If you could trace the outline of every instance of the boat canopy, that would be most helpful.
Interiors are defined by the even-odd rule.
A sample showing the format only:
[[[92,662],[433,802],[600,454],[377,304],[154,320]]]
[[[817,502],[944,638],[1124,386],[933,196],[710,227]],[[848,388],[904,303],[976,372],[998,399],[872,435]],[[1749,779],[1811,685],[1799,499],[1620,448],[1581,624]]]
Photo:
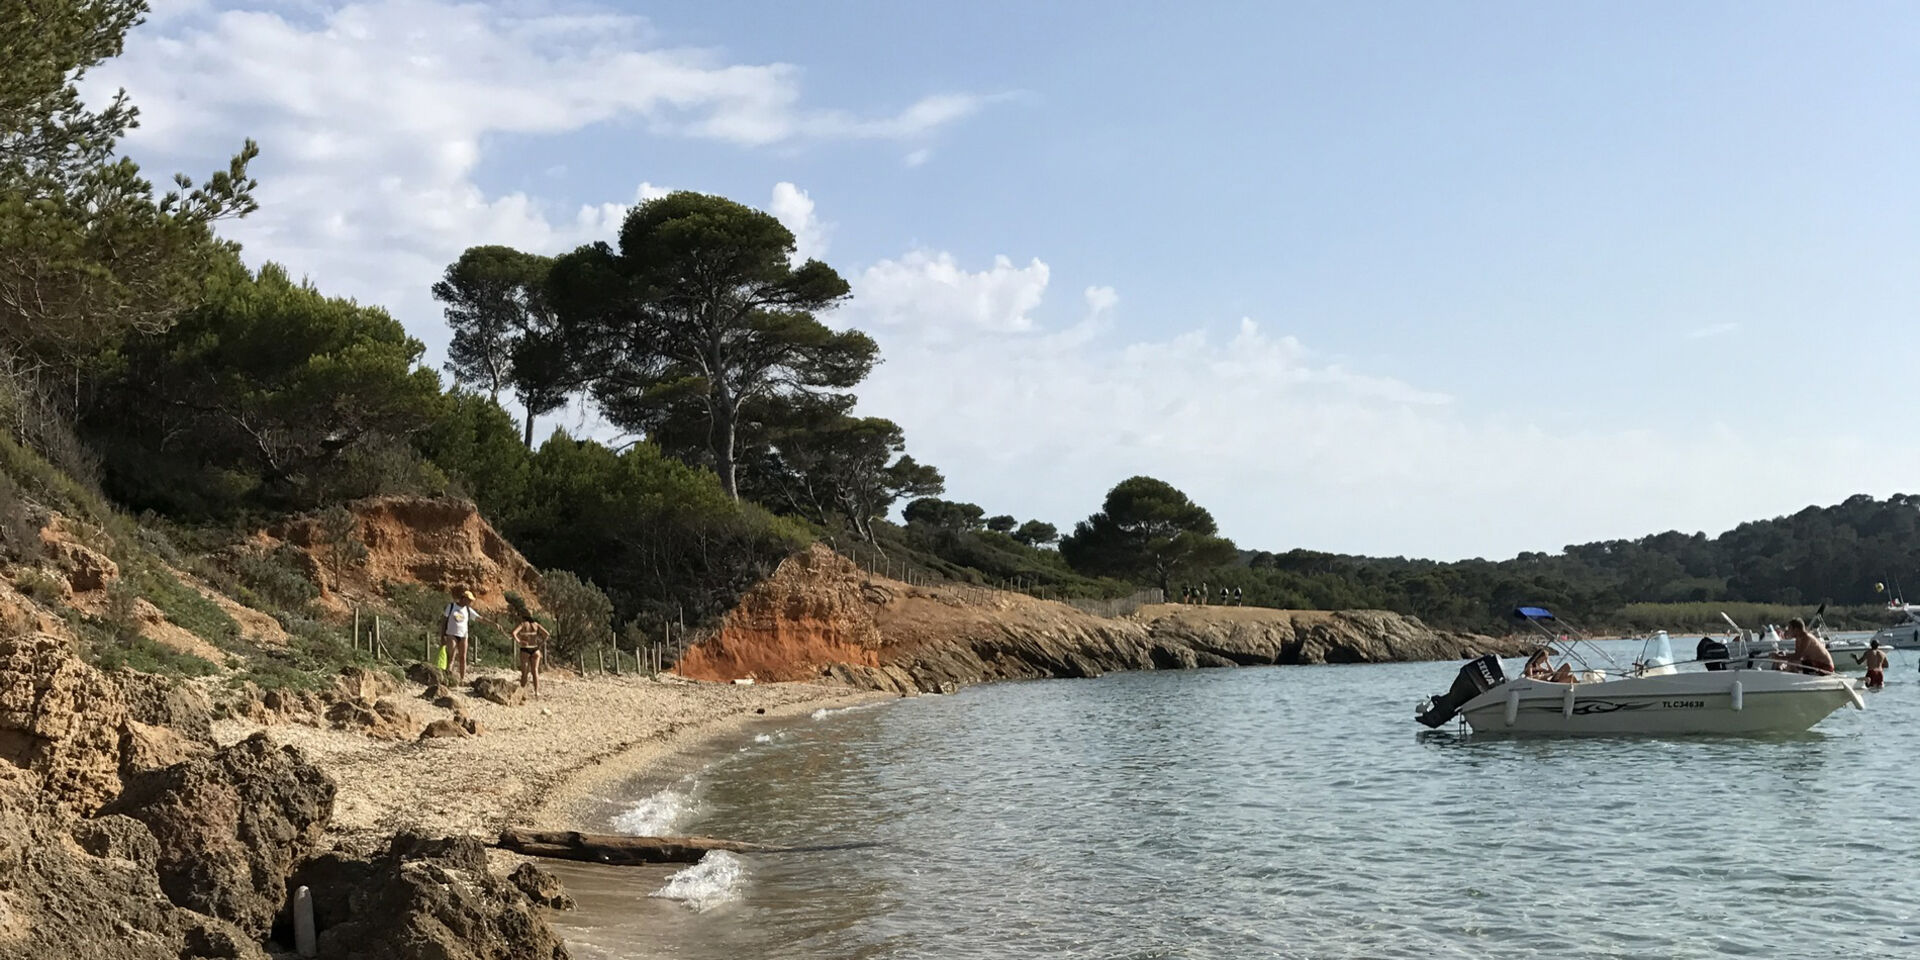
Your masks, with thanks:
[[[1555,619],[1554,615],[1544,607],[1530,606],[1521,606],[1514,609],[1513,614],[1516,618],[1535,620],[1551,620]]]

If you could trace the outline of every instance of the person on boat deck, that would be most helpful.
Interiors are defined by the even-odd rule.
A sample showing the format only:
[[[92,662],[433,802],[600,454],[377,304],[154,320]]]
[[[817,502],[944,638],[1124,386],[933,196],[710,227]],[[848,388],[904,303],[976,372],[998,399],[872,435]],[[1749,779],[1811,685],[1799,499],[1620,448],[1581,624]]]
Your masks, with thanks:
[[[1881,647],[1879,642],[1877,639],[1870,641],[1870,647],[1865,656],[1866,673],[1864,684],[1868,689],[1878,689],[1884,687],[1884,672],[1889,663],[1889,659],[1886,653]]]
[[[1523,676],[1532,679],[1561,683],[1571,683],[1576,681],[1570,662],[1564,663],[1556,670],[1552,668],[1549,662],[1549,648],[1541,647],[1534,652],[1523,669]]]
[[[1794,653],[1781,657],[1780,669],[1815,674],[1833,674],[1835,669],[1833,658],[1823,642],[1811,633],[1802,619],[1794,618],[1788,622],[1784,633],[1795,642]]]

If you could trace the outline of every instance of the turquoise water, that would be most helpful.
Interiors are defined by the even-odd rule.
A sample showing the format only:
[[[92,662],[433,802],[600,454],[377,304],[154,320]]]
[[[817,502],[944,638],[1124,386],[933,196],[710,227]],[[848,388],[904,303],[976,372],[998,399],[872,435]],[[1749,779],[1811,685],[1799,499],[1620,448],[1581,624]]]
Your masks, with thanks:
[[[1141,674],[986,686],[763,730],[709,767],[637,788],[608,809],[628,826],[787,844],[870,842],[860,849],[715,858],[685,871],[574,867],[561,871],[586,908],[562,921],[578,956],[711,958],[1818,957],[1920,956],[1920,817],[1917,812],[1920,688],[1911,654],[1900,653],[1887,689],[1798,737],[1770,740],[1511,740],[1426,732],[1410,719],[1414,701],[1450,683],[1453,664],[1293,667]]]

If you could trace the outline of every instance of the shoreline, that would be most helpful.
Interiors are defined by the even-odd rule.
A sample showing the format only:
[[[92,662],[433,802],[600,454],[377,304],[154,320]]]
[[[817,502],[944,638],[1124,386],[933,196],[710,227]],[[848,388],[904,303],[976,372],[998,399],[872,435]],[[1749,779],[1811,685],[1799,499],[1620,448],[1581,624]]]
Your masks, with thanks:
[[[535,810],[531,820],[554,829],[596,832],[606,826],[593,809],[600,804],[643,799],[639,797],[607,797],[624,786],[645,780],[678,763],[688,763],[700,769],[724,756],[718,749],[723,743],[742,738],[748,729],[759,724],[786,726],[822,710],[839,710],[901,700],[897,695],[843,688],[847,693],[791,702],[775,707],[728,713],[674,731],[658,739],[635,743],[590,769],[583,770],[554,786]]]
[[[300,721],[221,720],[212,730],[219,743],[230,744],[262,730],[276,743],[294,745],[335,780],[337,791],[326,840],[351,849],[378,846],[400,830],[476,837],[490,847],[502,827],[517,826],[576,829],[579,815],[596,794],[758,721],[788,719],[815,711],[897,699],[893,695],[813,682],[730,685],[629,675],[584,679],[558,673],[544,678],[542,699],[507,707],[461,693],[458,707],[481,726],[478,736],[419,740],[386,740]],[[421,685],[403,682],[388,698],[424,724],[455,715],[420,699]],[[518,676],[490,669],[469,676]]]

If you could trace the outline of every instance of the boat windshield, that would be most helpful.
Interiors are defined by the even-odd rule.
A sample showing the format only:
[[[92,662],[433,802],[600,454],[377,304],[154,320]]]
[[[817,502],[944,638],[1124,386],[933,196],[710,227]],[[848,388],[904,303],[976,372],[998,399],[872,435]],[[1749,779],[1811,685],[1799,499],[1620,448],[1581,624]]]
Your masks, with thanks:
[[[1666,631],[1662,630],[1647,638],[1643,645],[1640,661],[1642,675],[1663,675],[1677,672],[1670,639]]]

